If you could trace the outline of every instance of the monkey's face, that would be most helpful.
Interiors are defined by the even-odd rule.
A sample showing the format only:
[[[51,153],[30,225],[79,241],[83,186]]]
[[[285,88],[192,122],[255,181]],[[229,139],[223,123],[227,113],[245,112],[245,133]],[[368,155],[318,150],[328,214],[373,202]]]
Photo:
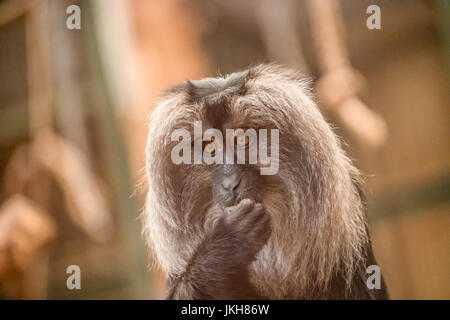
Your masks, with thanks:
[[[226,121],[223,114],[217,119],[211,120],[211,116],[196,119],[193,126],[185,126],[181,128],[185,131],[182,137],[192,137],[185,141],[172,137],[166,148],[166,154],[172,155],[166,165],[171,167],[172,184],[177,190],[180,208],[184,215],[195,220],[188,219],[189,223],[203,223],[208,214],[219,216],[223,213],[225,208],[237,205],[244,199],[250,199],[257,203],[263,202],[270,203],[274,193],[285,194],[285,187],[278,177],[279,131],[273,124],[260,122],[258,126],[243,129],[243,124],[252,122],[245,119],[237,120],[232,112],[241,110],[230,104],[227,107]],[[200,123],[203,125],[197,131],[200,135],[196,137],[196,128],[191,128]],[[254,113],[248,113],[247,117],[255,117]],[[204,105],[201,108],[209,108],[212,106]],[[270,170],[269,174],[265,174],[265,170]]]
[[[264,198],[264,185],[267,184],[261,172],[261,168],[262,164],[258,156],[260,153],[258,141],[262,142],[261,136],[259,141],[257,135],[245,135],[249,132],[255,133],[258,131],[253,128],[241,129],[235,129],[233,125],[228,123],[223,125],[221,129],[216,129],[224,139],[214,138],[204,143],[203,155],[206,155],[205,161],[208,157],[216,159],[210,166],[205,167],[210,177],[212,193],[212,201],[222,209],[228,207],[236,205],[242,200],[247,198],[258,202],[262,202]],[[271,153],[271,145],[260,146],[266,148],[269,154]]]

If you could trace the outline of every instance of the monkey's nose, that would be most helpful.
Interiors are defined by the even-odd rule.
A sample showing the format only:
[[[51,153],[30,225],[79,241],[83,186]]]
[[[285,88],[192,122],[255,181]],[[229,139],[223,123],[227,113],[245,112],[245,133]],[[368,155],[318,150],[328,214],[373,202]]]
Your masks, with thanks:
[[[230,191],[228,192],[233,192],[239,185],[241,181],[241,179],[238,175],[234,174],[233,175],[227,176],[223,179],[222,186],[224,189]]]

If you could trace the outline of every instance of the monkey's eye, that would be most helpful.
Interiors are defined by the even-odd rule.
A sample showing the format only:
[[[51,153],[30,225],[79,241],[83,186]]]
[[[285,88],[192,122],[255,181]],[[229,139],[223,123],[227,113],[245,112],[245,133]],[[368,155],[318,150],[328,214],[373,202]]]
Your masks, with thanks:
[[[248,145],[249,141],[249,137],[245,135],[239,135],[241,136],[237,136],[237,144],[238,146],[242,146],[243,147]]]
[[[215,142],[210,142],[212,143],[207,144],[204,149],[204,151],[209,152],[207,153],[213,154],[216,148],[215,146]]]

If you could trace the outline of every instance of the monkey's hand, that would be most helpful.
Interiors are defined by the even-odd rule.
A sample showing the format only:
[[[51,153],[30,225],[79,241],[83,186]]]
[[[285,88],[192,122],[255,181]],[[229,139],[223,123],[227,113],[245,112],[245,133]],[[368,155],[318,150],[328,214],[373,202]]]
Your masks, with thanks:
[[[212,233],[207,236],[200,245],[188,265],[185,273],[178,278],[171,280],[167,298],[172,299],[259,299],[263,298],[256,293],[249,280],[249,266],[253,261],[260,250],[270,237],[270,217],[261,204],[245,198],[236,207],[230,207],[225,210],[226,215],[219,221]]]
[[[225,225],[222,230],[228,232],[224,236],[224,238],[230,237],[230,239],[238,248],[230,252],[236,262],[241,262],[247,265],[251,263],[255,258],[256,255],[268,240],[271,234],[270,223],[270,216],[266,212],[262,204],[249,199],[244,199],[236,206],[225,208]],[[216,231],[220,233],[220,229]]]

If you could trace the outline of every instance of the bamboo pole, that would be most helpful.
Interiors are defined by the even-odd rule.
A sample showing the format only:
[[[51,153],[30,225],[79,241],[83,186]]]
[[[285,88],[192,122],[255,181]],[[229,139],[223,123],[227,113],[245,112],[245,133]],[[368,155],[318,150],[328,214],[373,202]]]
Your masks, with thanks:
[[[367,146],[378,147],[385,143],[388,134],[387,127],[382,117],[370,108],[357,96],[365,86],[364,79],[356,70],[352,69],[347,49],[345,43],[345,30],[338,1],[334,0],[307,0],[307,4],[318,60],[319,67],[323,75],[316,86],[319,98],[325,107],[329,108],[348,129]]]

